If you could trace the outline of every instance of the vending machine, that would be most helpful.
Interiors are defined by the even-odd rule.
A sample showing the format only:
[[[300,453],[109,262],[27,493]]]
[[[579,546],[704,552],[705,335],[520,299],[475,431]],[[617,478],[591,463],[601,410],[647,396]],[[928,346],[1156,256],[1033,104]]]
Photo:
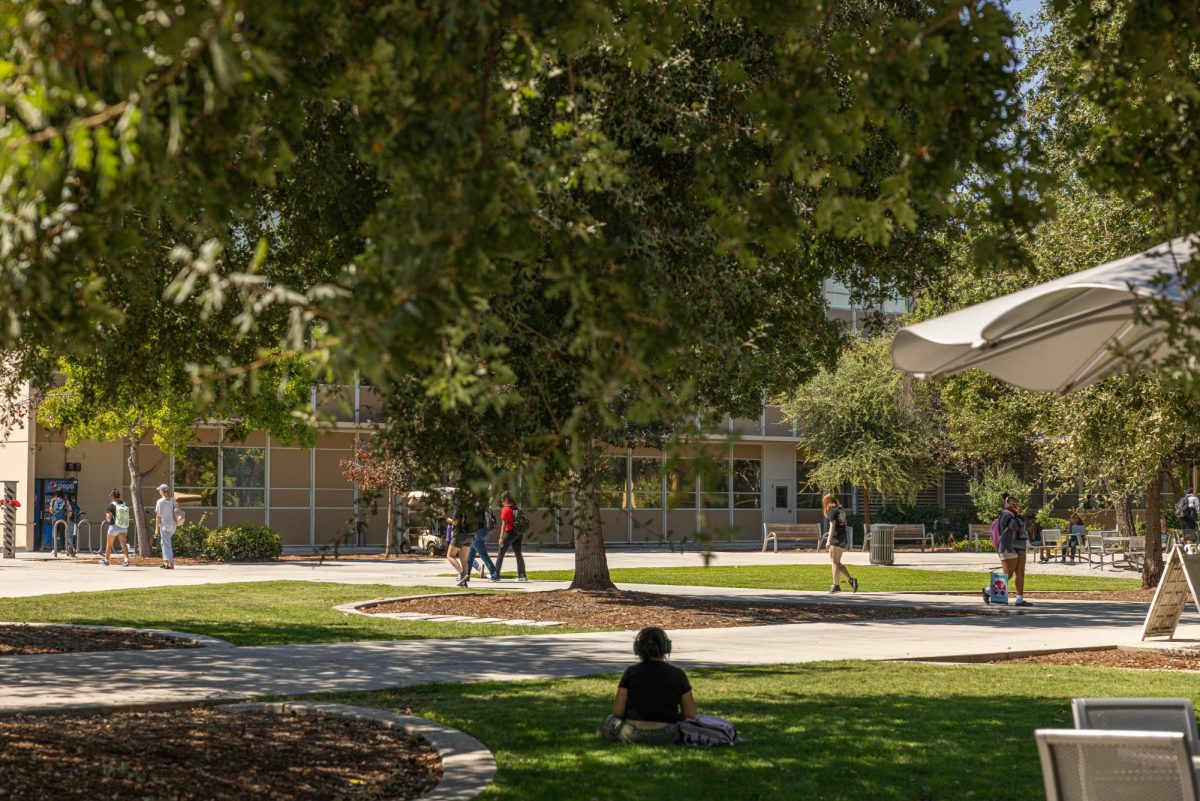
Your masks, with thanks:
[[[34,550],[51,550],[53,533],[52,528],[51,502],[56,492],[61,491],[66,498],[77,497],[78,493],[78,479],[72,478],[41,478],[35,480],[35,495],[37,507],[35,517],[37,522],[35,541],[33,545]]]

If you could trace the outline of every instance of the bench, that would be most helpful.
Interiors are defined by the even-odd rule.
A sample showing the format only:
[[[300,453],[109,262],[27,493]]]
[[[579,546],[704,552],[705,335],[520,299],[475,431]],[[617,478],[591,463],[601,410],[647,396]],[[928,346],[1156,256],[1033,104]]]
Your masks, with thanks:
[[[894,542],[897,546],[902,542],[917,542],[923,552],[927,542],[932,552],[934,546],[932,533],[927,533],[925,524],[894,524]],[[872,535],[868,533],[864,538],[863,551],[867,550]]]
[[[968,529],[968,541],[971,545],[973,551],[979,552],[979,541],[982,540],[990,543],[991,539],[991,524],[969,524]]]
[[[774,552],[778,552],[778,543],[781,538],[793,540],[800,542],[812,542],[819,551],[823,547],[825,538],[821,523],[800,523],[796,524],[774,523],[763,523],[763,536],[762,551],[765,552],[769,541],[773,544]],[[848,547],[853,548],[853,527],[847,526]]]

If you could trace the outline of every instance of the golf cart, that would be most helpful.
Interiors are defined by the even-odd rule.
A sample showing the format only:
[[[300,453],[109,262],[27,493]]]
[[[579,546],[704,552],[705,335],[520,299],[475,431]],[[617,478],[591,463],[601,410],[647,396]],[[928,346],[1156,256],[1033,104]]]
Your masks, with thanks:
[[[444,555],[447,545],[445,535],[446,521],[452,501],[454,489],[450,487],[439,487],[434,492],[412,491],[405,494],[402,501],[402,541],[410,552],[418,553],[423,552],[431,556]]]

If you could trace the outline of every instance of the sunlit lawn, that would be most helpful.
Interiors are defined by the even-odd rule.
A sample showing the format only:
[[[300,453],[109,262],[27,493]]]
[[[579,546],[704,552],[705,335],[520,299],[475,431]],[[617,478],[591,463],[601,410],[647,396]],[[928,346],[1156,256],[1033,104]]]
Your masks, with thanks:
[[[546,628],[480,624],[420,622],[351,615],[333,610],[336,605],[375,598],[448,592],[446,587],[409,587],[293,581],[212,584],[49,595],[0,600],[0,621],[51,622],[137,627],[174,630],[218,637],[242,646],[389,639],[414,639],[546,633]],[[447,598],[445,614],[455,614],[453,598]],[[555,632],[578,630],[556,626]]]
[[[1073,696],[1149,695],[1189,697],[1200,703],[1200,688],[1194,674],[1030,665],[933,666],[904,663],[838,662],[696,671],[689,673],[701,711],[729,718],[739,725],[746,743],[733,749],[652,748],[600,742],[593,733],[609,707],[617,677],[464,685],[439,684],[393,691],[325,696],[341,702],[398,709],[441,721],[476,736],[495,752],[499,767],[496,783],[482,798],[608,801],[819,799],[857,801],[1007,801],[1043,798],[1034,728],[1072,726],[1068,703]]]
[[[741,566],[618,568],[611,571],[613,582],[624,583],[806,590],[829,590],[831,568],[827,565],[751,565]],[[978,591],[988,582],[984,571],[940,571],[878,566],[850,566],[851,571],[859,581],[861,592]],[[1026,591],[1052,591],[1127,590],[1140,587],[1140,579],[1108,576],[1041,574],[1031,565],[1026,581]],[[572,572],[567,570],[530,572],[530,579],[571,580]]]

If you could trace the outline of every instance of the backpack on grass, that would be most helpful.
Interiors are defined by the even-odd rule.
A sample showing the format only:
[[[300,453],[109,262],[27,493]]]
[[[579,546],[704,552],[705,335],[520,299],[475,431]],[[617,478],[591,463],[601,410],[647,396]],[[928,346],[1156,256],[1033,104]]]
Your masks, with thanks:
[[[736,726],[729,721],[718,717],[707,715],[699,715],[695,718],[682,720],[678,725],[680,736],[679,742],[683,745],[703,747],[728,746],[736,745],[740,740]]]
[[[122,501],[115,501],[114,525],[119,528],[128,528],[130,521],[130,511],[128,506]]]

